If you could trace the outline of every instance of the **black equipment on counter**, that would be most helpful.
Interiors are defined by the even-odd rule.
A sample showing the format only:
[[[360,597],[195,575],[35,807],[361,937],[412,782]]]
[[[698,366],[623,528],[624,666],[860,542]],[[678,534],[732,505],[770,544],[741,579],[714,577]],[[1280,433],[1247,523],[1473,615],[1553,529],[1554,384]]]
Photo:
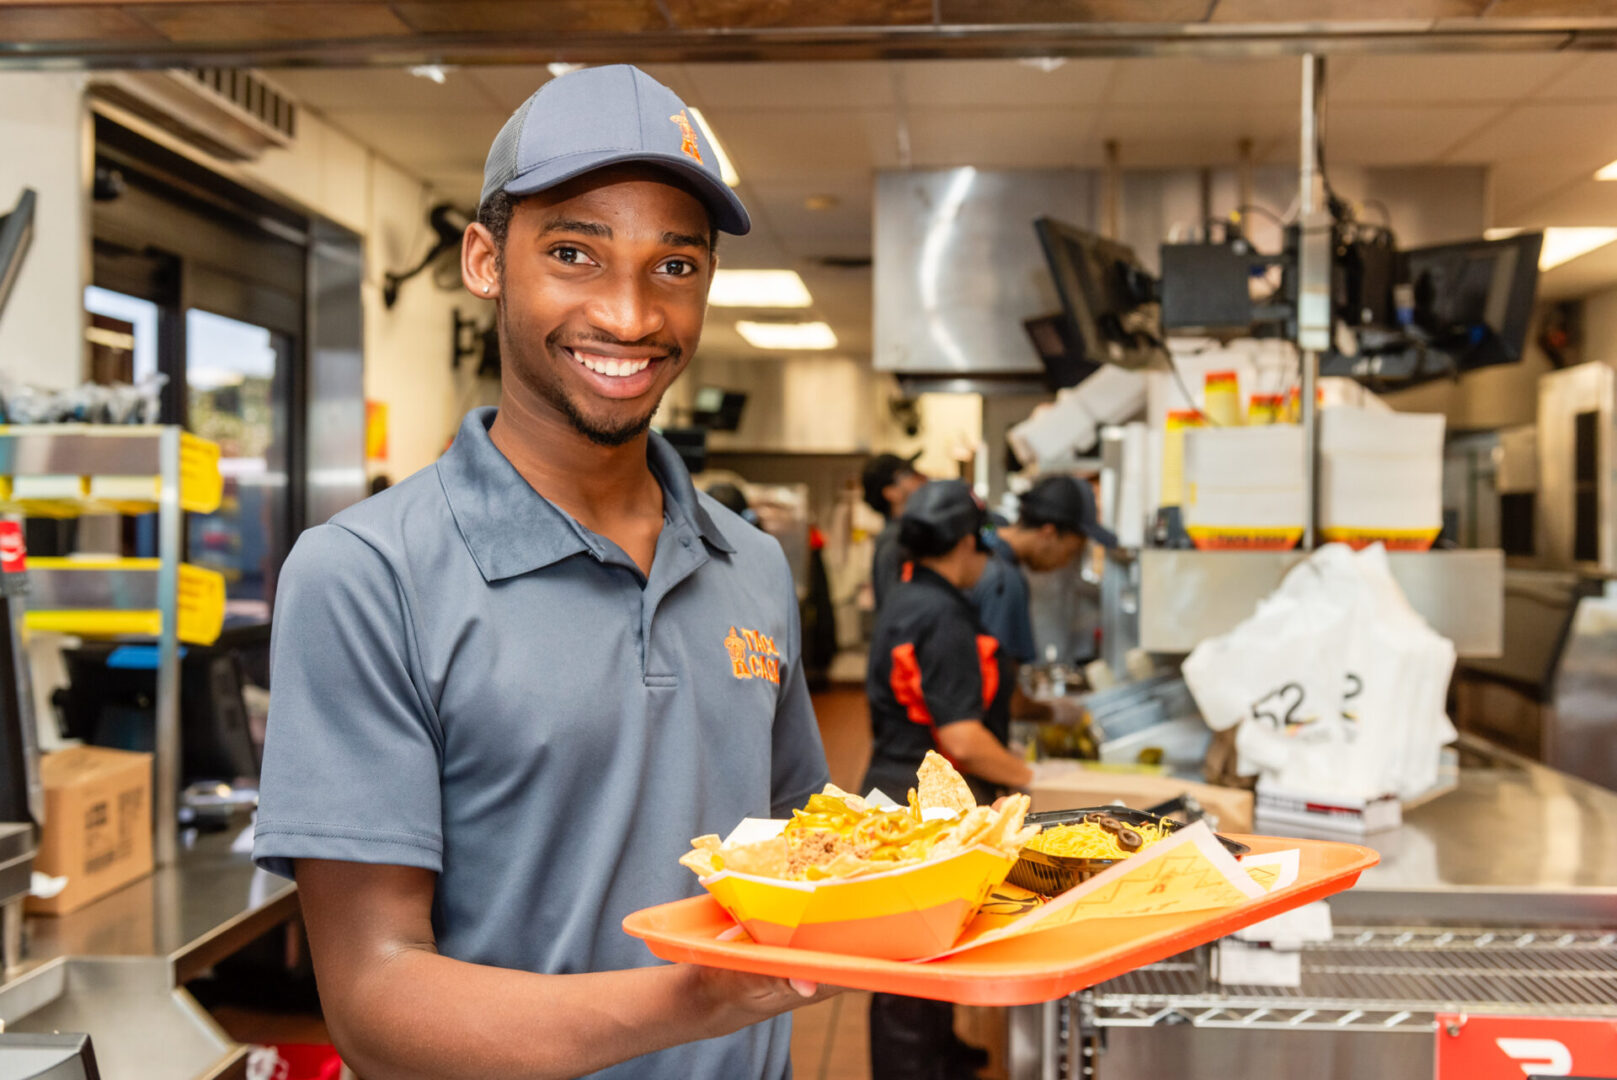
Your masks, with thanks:
[[[0,218],[0,314],[4,311],[11,290],[19,273],[22,261],[28,250],[34,230],[33,223],[36,194],[32,189],[24,188],[18,202],[12,211]]]
[[[151,753],[155,744],[155,646],[91,643],[62,651],[70,684],[57,695],[68,737],[82,738],[86,743]],[[252,737],[242,688],[246,681],[239,645],[223,643],[212,647],[184,646],[181,666],[182,783],[258,778],[259,751]]]

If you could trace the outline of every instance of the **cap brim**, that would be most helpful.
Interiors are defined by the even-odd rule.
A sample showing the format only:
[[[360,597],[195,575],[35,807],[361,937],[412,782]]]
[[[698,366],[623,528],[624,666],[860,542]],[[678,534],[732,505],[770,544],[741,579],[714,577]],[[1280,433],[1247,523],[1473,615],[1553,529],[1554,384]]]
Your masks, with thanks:
[[[525,196],[544,191],[598,169],[621,164],[645,164],[667,169],[687,181],[707,208],[717,230],[734,235],[745,235],[751,228],[750,216],[734,191],[709,172],[683,155],[641,150],[610,150],[568,155],[518,175],[502,188],[512,196]]]
[[[1086,536],[1108,549],[1118,549],[1120,545],[1116,534],[1095,522],[1086,526],[1083,531]]]

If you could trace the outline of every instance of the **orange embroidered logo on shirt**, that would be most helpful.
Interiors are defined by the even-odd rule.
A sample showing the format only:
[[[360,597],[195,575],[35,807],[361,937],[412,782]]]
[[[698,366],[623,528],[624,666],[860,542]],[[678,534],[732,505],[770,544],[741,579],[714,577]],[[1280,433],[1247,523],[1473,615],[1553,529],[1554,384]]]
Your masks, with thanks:
[[[772,638],[752,630],[731,626],[724,643],[730,658],[733,676],[738,679],[763,679],[778,685],[779,681],[780,655]]]
[[[681,152],[702,164],[702,159],[696,133],[685,111],[680,112],[669,117],[670,121],[674,123],[681,129],[682,137]]]

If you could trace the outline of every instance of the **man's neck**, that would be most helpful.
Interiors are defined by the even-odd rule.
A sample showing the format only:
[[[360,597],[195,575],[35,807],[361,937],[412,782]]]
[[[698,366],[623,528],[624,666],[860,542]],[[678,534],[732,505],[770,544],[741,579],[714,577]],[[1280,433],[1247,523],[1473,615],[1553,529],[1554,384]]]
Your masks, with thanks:
[[[504,388],[490,433],[491,441],[535,490],[591,530],[610,535],[616,522],[662,513],[661,491],[647,461],[647,434],[640,435],[619,446],[604,446],[589,439],[556,409],[527,395]]]
[[[1025,563],[1028,555],[1036,539],[1036,535],[1033,531],[1012,523],[996,530],[996,535],[1009,549],[1019,563]]]

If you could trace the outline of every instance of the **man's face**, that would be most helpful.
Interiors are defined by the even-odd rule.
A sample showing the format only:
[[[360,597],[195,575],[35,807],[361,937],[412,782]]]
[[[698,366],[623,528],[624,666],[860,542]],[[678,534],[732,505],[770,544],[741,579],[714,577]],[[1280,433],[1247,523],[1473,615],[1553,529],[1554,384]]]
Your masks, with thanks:
[[[902,471],[895,476],[894,481],[882,490],[891,508],[891,517],[896,518],[901,515],[908,497],[927,483],[927,478],[916,471]]]
[[[1037,538],[1027,562],[1030,569],[1041,572],[1056,570],[1066,566],[1079,555],[1083,546],[1083,537],[1079,533],[1060,530],[1050,523],[1039,526]]]
[[[497,288],[502,356],[508,375],[598,445],[620,445],[645,432],[666,390],[687,365],[698,344],[715,263],[708,212],[697,198],[651,169],[631,166],[598,170],[562,186],[521,200],[513,210]]]

